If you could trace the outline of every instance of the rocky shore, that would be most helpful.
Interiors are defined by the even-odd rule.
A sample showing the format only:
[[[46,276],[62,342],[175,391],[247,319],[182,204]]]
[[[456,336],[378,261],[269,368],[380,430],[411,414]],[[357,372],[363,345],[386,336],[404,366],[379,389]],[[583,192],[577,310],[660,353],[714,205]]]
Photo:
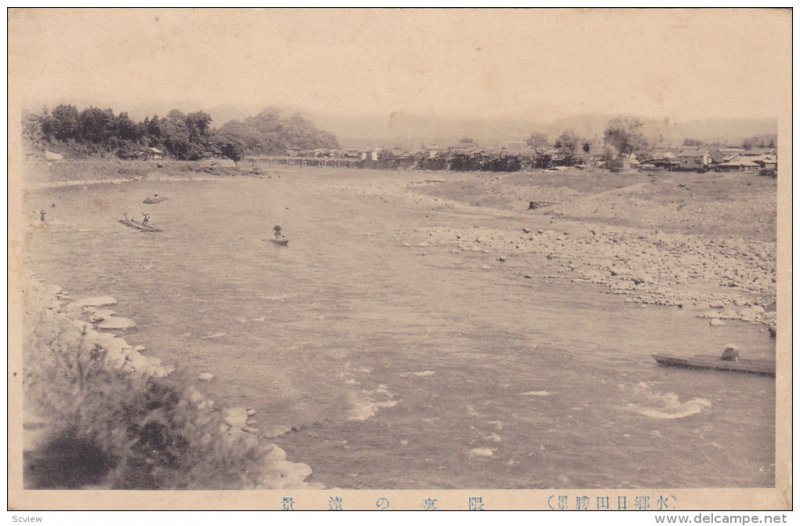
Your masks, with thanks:
[[[59,375],[59,371],[47,370],[54,363],[78,361],[78,357],[62,356],[55,362],[46,359],[47,353],[73,353],[77,356],[84,349],[89,349],[113,378],[132,380],[164,379],[173,374],[175,368],[147,355],[144,346],[130,344],[120,335],[135,328],[136,323],[110,309],[118,303],[112,296],[103,296],[72,299],[68,292],[56,286],[45,285],[31,275],[24,290],[26,330],[24,357],[25,365],[25,398],[23,422],[25,458],[36,458],[68,424],[56,408],[73,405],[78,406],[95,400],[82,401],[77,398],[96,387],[110,399],[127,397],[126,392],[112,392],[124,389],[131,384],[122,381],[110,385],[94,386],[79,385],[58,386],[58,380],[46,383],[41,380]],[[305,481],[313,473],[309,465],[287,461],[285,451],[267,440],[257,427],[255,411],[249,408],[220,408],[194,385],[185,385],[180,391],[180,399],[175,406],[189,422],[183,424],[190,429],[209,429],[209,423],[219,422],[218,426],[201,437],[202,447],[211,449],[225,460],[227,469],[236,471],[237,460],[226,457],[243,454],[241,469],[258,473],[231,474],[228,480],[242,480],[241,484],[218,489],[259,489],[316,488],[320,485]],[[110,426],[114,422],[90,422],[90,426],[100,429]],[[212,381],[213,375],[208,373],[197,381]],[[100,483],[92,486],[114,488],[113,484]],[[62,395],[56,403],[51,398],[57,395]],[[91,380],[92,376],[85,375],[78,378]],[[65,394],[77,399],[63,400]],[[152,456],[157,457],[161,453],[154,451]],[[100,421],[105,415],[96,415]],[[195,486],[202,489],[202,482]]]
[[[776,330],[776,298],[775,181],[753,176],[679,173],[654,176],[599,173],[539,173],[501,175],[450,174],[441,180],[406,181],[374,181],[359,188],[342,185],[338,190],[371,196],[384,202],[405,201],[430,211],[432,227],[387,234],[392,239],[426,253],[437,248],[458,252],[473,252],[484,255],[486,271],[495,266],[521,268],[520,279],[531,277],[539,271],[530,258],[541,255],[557,267],[559,277],[605,286],[611,294],[625,295],[627,302],[690,309],[697,317],[709,319],[710,326],[722,325],[727,320],[761,323],[773,337]],[[460,228],[436,225],[435,213],[475,214],[474,223]]]

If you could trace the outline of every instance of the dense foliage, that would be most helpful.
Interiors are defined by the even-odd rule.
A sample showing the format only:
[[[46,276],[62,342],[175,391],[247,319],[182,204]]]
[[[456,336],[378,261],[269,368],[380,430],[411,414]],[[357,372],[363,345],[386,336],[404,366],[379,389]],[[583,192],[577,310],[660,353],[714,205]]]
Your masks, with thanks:
[[[219,133],[232,139],[242,146],[244,153],[248,155],[285,155],[288,149],[309,150],[319,148],[339,148],[338,142],[332,134],[319,130],[309,121],[296,114],[288,118],[282,117],[280,111],[274,108],[267,108],[257,115],[240,121],[236,120],[227,123],[220,128]]]
[[[180,160],[196,160],[209,157],[222,156],[238,161],[244,154],[284,154],[288,148],[325,148],[338,147],[335,137],[314,127],[312,123],[297,115],[287,118],[282,117],[278,110],[268,109],[256,116],[240,121],[232,121],[218,129],[213,128],[211,115],[200,110],[187,114],[174,109],[164,117],[154,115],[139,122],[133,121],[126,112],[115,114],[113,110],[90,107],[80,111],[73,105],[61,104],[51,110],[45,109],[36,114],[29,114],[24,117],[23,130],[25,136],[38,149],[50,148],[64,152],[73,157],[79,157],[111,154],[123,159],[140,158],[153,153],[149,148],[156,148],[166,156]]]

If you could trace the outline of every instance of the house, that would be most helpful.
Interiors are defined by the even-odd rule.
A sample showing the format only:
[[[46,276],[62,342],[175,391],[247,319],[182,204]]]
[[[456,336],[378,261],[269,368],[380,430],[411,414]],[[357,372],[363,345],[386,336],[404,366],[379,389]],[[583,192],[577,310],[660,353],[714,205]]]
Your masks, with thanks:
[[[711,162],[711,157],[708,150],[693,148],[684,148],[678,155],[679,169],[690,171],[695,170],[700,171],[707,170]]]
[[[744,155],[740,155],[730,160],[722,163],[721,163],[715,168],[719,171],[729,171],[752,172],[757,171],[761,166],[756,162]]]
[[[153,147],[148,147],[144,149],[144,160],[160,160],[164,158],[164,154],[160,149]]]
[[[366,150],[361,152],[361,159],[368,161],[379,161],[382,150],[381,148],[373,148],[372,150]]]
[[[470,143],[459,143],[456,145],[448,148],[448,153],[451,155],[458,155],[456,154],[468,155],[474,152],[480,148],[476,143],[468,142]]]
[[[678,157],[674,152],[668,150],[652,151],[646,158],[646,162],[660,169],[671,171],[678,168],[680,164]]]
[[[631,153],[632,154],[622,154],[612,159],[606,160],[605,167],[613,172],[618,172],[633,169],[638,167],[640,163],[635,154]]]
[[[724,157],[722,162],[728,161],[743,153],[745,151],[741,148],[729,147],[724,147],[716,149],[721,153],[722,153]]]

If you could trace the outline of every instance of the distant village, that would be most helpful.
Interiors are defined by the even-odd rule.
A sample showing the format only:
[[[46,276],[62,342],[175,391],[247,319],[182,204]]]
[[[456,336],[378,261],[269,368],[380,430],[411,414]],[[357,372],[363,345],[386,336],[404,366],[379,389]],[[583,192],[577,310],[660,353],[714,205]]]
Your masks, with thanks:
[[[617,172],[635,170],[641,171],[750,172],[774,176],[777,172],[777,151],[775,147],[755,147],[703,146],[657,147],[627,154],[611,153],[603,141],[588,142],[571,151],[553,147],[535,147],[525,143],[510,143],[500,146],[482,147],[472,141],[463,141],[446,148],[430,144],[412,152],[398,148],[348,149],[334,149],[320,148],[308,150],[288,149],[285,156],[251,156],[246,158],[281,164],[307,166],[344,166],[379,169],[408,169],[466,171],[519,171],[599,168]]]

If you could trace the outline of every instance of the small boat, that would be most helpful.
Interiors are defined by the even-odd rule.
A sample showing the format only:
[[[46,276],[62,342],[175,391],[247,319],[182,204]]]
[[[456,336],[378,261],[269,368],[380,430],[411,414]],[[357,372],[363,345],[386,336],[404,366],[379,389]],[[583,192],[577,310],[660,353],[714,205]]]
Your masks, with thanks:
[[[288,246],[289,240],[288,238],[270,238],[269,241],[277,245],[284,246]]]
[[[143,204],[157,204],[159,203],[167,200],[167,198],[162,197],[150,198],[152,197],[148,197],[143,200]]]
[[[145,225],[131,220],[120,219],[119,222],[124,225],[144,232],[162,232],[163,229],[149,225]]]
[[[682,357],[653,354],[653,357],[659,365],[673,367],[677,367],[695,369],[704,369],[733,372],[747,373],[775,377],[776,373],[776,365],[774,360],[762,359],[745,359],[727,360],[717,357],[702,356]]]

